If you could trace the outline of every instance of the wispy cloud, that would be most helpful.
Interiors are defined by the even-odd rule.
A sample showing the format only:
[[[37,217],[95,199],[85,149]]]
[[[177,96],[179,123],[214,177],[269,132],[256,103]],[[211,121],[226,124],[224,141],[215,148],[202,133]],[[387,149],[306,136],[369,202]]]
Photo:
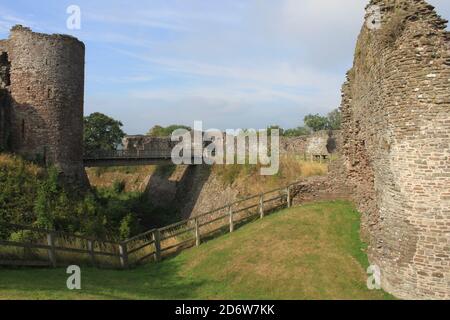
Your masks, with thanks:
[[[162,68],[166,71],[178,74],[185,74],[203,77],[211,77],[244,81],[251,83],[256,82],[265,83],[280,86],[295,87],[308,86],[306,87],[322,86],[325,81],[333,80],[338,81],[342,80],[343,76],[338,76],[318,70],[311,69],[306,66],[296,66],[288,62],[282,62],[272,61],[264,66],[260,65],[252,66],[226,65],[216,64],[190,60],[162,58],[154,58],[150,55],[140,54],[123,50],[116,50],[129,57],[144,61]]]
[[[97,76],[93,75],[95,76],[90,77],[89,81],[92,81],[105,84],[105,83],[126,84],[133,85],[131,84],[142,83],[147,83],[153,81],[154,81],[155,78],[151,76],[145,75],[136,75],[119,77],[115,77],[109,76],[111,77],[103,76]]]
[[[117,15],[108,15],[90,12],[87,12],[84,16],[88,21],[90,20],[96,22],[107,23],[117,25],[126,25],[138,27],[143,27],[160,29],[164,29],[174,31],[188,31],[191,29],[189,27],[178,22],[172,21],[167,22],[154,18],[145,15],[141,13],[135,13],[131,15],[126,15],[121,14]]]
[[[1,7],[0,10],[0,32],[9,32],[12,26],[16,25],[17,24],[28,25],[32,25],[33,23],[29,20],[22,19],[22,18],[9,13],[5,13]]]
[[[278,123],[284,126],[298,126],[306,113],[326,113],[340,104],[340,89],[346,70],[351,66],[356,38],[363,22],[364,8],[369,0],[279,0],[275,1],[245,0],[212,1],[198,0],[116,0],[76,1],[82,11],[82,30],[66,30],[65,23],[67,16],[64,1],[43,0],[38,3],[27,0],[16,0],[0,3],[0,34],[6,37],[11,26],[18,23],[32,27],[36,32],[70,33],[86,42],[86,113],[100,111],[122,120],[129,133],[143,132],[154,124],[189,123],[195,119],[203,119],[217,127],[264,127],[268,124]],[[446,0],[429,0],[445,18],[450,18],[450,2]]]

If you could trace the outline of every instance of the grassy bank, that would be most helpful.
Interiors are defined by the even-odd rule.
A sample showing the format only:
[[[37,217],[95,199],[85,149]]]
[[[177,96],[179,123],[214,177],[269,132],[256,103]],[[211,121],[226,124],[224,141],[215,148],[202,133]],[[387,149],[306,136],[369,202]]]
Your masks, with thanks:
[[[14,270],[0,269],[0,299],[7,299],[384,299],[390,297],[381,291],[371,291],[366,288],[366,277],[365,270],[368,264],[363,245],[359,238],[359,215],[350,203],[338,201],[313,204],[281,211],[264,219],[242,227],[235,232],[216,239],[157,264],[149,264],[130,271],[99,270],[88,268],[82,268],[82,290],[74,292],[65,288],[67,276],[64,269],[20,269]]]
[[[302,155],[280,155],[279,170],[277,174],[272,176],[262,176],[260,173],[261,165],[241,165],[237,164],[229,165],[215,165],[211,167],[210,174],[218,178],[224,187],[232,186],[237,188],[244,194],[251,195],[272,189],[282,187],[288,184],[301,179],[316,176],[325,176],[328,172],[328,163],[311,162],[303,159]],[[173,167],[175,166],[147,166],[125,167],[93,168],[86,169],[91,185],[100,188],[112,188],[116,182],[120,182],[124,184],[124,190],[128,192],[150,192],[153,190],[148,190],[148,184],[154,174],[168,181],[181,181],[183,177],[183,173],[185,169],[183,166]]]

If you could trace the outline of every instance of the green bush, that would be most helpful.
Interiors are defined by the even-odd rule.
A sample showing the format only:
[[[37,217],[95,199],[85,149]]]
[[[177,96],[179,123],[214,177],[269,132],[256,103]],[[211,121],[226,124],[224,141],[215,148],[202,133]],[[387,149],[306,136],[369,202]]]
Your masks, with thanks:
[[[82,192],[71,190],[60,183],[59,174],[57,168],[42,169],[19,158],[0,154],[0,238],[5,239],[11,238],[18,239],[22,234],[15,234],[13,230],[1,224],[2,222],[26,225],[31,225],[43,228],[89,236],[118,240],[126,235],[130,236],[152,226],[140,226],[138,221],[150,211],[151,205],[146,197],[141,193],[126,193],[124,181],[117,181],[113,188],[99,190],[93,189]]]
[[[14,232],[10,234],[9,240],[16,242],[31,242],[38,239],[38,235],[32,231],[28,230],[24,230],[22,231]]]
[[[31,164],[26,163],[24,160],[16,157],[0,154],[0,222],[20,223],[31,224],[35,219],[35,215],[33,214],[34,204],[37,195],[38,187],[38,182],[43,174],[39,168]]]
[[[113,188],[114,192],[118,193],[119,194],[124,192],[125,190],[126,185],[125,181],[121,180],[115,180],[113,184]]]
[[[138,222],[135,215],[131,213],[127,215],[122,219],[119,229],[119,232],[121,240],[124,240],[131,237],[132,235],[136,234],[139,229]]]

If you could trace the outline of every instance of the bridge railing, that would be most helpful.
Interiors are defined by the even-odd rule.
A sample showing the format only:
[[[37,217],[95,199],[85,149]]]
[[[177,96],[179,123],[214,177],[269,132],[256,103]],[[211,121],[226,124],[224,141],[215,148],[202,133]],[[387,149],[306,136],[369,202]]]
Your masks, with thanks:
[[[85,160],[94,160],[117,159],[170,159],[172,156],[172,149],[168,148],[166,149],[136,150],[98,150],[87,152],[83,155]],[[198,154],[203,155],[203,149],[197,148],[193,148],[191,151],[191,158],[195,158],[195,155]]]
[[[161,150],[155,149],[153,150],[98,150],[85,153],[84,158],[88,160],[105,159],[118,159],[153,158],[157,159],[164,158],[171,158],[171,149]]]

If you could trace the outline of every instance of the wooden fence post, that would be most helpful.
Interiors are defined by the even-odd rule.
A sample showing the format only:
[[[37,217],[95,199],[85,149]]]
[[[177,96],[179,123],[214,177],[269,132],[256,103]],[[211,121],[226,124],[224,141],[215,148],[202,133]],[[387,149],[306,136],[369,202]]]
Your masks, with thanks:
[[[196,245],[197,247],[200,246],[201,242],[199,226],[199,223],[198,218],[195,218],[194,223],[195,221],[195,233]]]
[[[229,219],[230,229],[230,233],[234,232],[234,228],[233,213],[232,206],[229,206],[228,210],[229,214]]]
[[[259,203],[260,211],[260,218],[263,219],[265,214],[264,213],[264,194],[261,194],[260,197],[260,205]]]
[[[291,199],[290,186],[288,186],[286,190],[287,198],[287,207],[290,208],[291,206]]]
[[[51,232],[47,234],[47,242],[49,247],[48,252],[49,260],[53,268],[57,266],[56,259],[55,243],[54,234],[55,233]]]
[[[162,261],[161,260],[161,243],[160,238],[161,238],[159,229],[156,229],[153,233],[153,237],[155,248],[155,258],[156,262]]]
[[[94,247],[94,240],[88,240],[88,249],[91,262],[93,266],[96,266],[95,258]]]
[[[124,269],[128,268],[128,259],[127,244],[123,242],[122,241],[119,245],[120,260],[121,266]]]

